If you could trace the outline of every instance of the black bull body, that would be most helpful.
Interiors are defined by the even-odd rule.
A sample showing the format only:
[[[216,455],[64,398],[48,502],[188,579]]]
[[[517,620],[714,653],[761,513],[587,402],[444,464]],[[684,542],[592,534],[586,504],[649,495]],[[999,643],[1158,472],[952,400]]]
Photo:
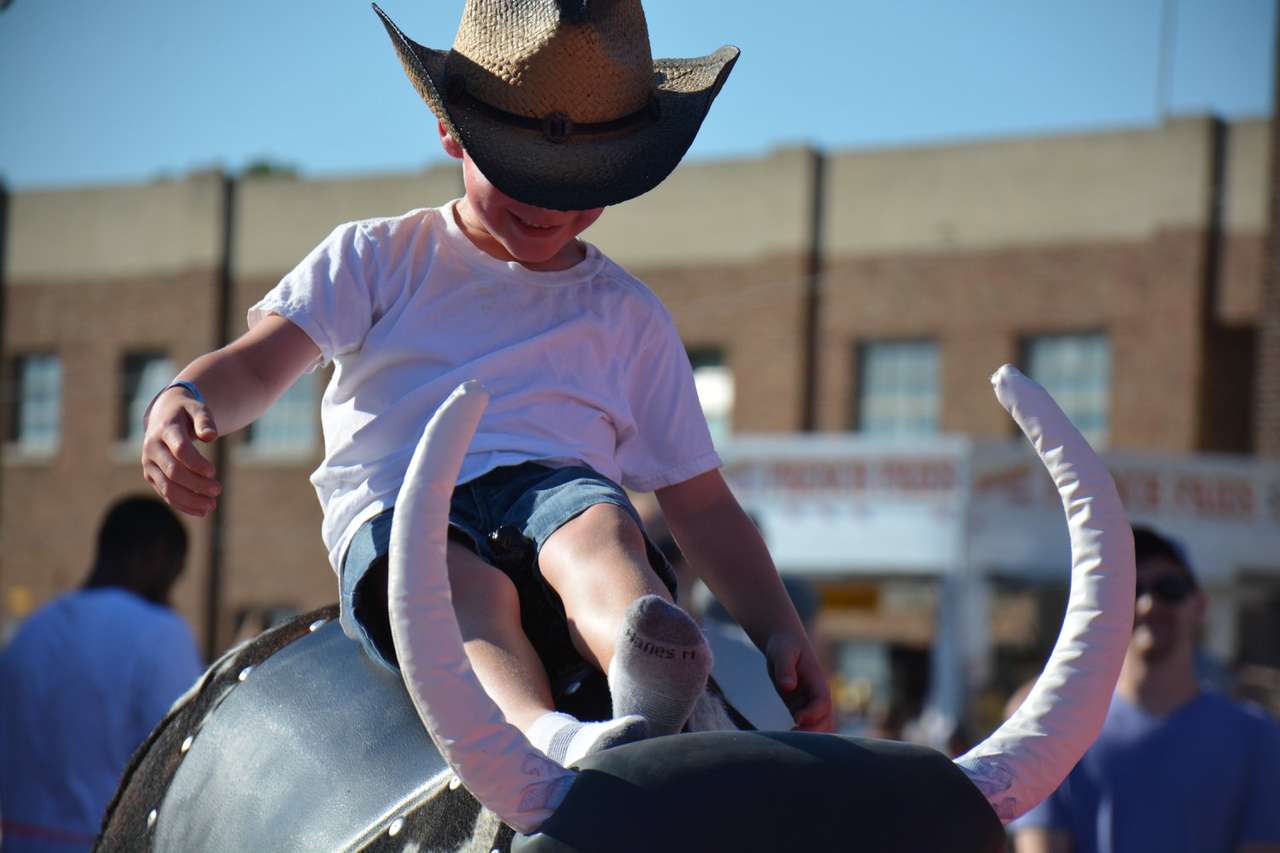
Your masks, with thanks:
[[[400,679],[369,661],[342,633],[333,607],[294,620],[225,655],[163,721],[134,757],[104,821],[96,851],[317,851],[340,850],[449,851],[724,850],[1003,851],[1003,830],[987,801],[951,761],[930,749],[897,743],[794,733],[706,732],[654,739],[597,754],[583,763],[578,794],[533,837],[518,836],[460,785],[421,725]]]
[[[332,608],[295,621],[227,654],[169,714],[132,761],[104,824],[97,850],[220,851],[425,850],[533,853],[844,850],[951,853],[995,853],[1005,848],[1001,820],[1014,820],[1054,790],[1100,730],[1131,634],[1135,583],[1133,541],[1123,504],[1104,465],[1045,390],[1006,364],[991,377],[995,394],[1029,439],[1061,496],[1071,545],[1071,593],[1059,638],[1033,690],[1012,717],[955,763],[935,751],[909,745],[791,732],[702,731],[644,740],[594,754],[572,769],[554,763],[504,718],[469,666],[452,603],[446,564],[448,502],[464,456],[490,395],[478,382],[464,382],[432,416],[409,464],[391,532],[388,579],[389,620],[403,679],[371,662],[337,627]],[[610,711],[593,686],[565,691],[579,716],[599,720]]]

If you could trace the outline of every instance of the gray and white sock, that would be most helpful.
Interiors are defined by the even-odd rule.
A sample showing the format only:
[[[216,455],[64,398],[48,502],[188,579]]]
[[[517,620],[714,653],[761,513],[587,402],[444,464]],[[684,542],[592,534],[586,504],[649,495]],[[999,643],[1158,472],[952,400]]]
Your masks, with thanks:
[[[648,736],[648,725],[644,718],[636,715],[598,722],[582,722],[567,713],[549,712],[538,718],[527,732],[530,742],[550,758],[567,767],[574,765],[586,756],[604,749],[643,739]]]
[[[684,611],[656,595],[645,595],[629,606],[620,629],[608,675],[614,715],[620,717],[638,714],[648,721],[651,736],[677,733],[681,730],[705,687],[712,665],[712,655],[700,628]]]

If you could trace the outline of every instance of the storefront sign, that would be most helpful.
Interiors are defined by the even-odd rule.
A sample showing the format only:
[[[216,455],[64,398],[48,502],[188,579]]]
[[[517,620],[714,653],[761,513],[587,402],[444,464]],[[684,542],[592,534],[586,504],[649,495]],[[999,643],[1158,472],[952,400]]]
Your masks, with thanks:
[[[1017,442],[980,442],[948,437],[897,445],[850,436],[787,437],[734,440],[722,448],[726,478],[742,503],[758,520],[780,569],[811,574],[848,575],[887,573],[941,574],[961,569],[1037,575],[1060,571],[1069,555],[1061,501],[1057,488],[1027,446]],[[1130,517],[1176,533],[1212,575],[1240,568],[1280,572],[1280,465],[1242,457],[1158,456],[1116,453],[1104,455]]]

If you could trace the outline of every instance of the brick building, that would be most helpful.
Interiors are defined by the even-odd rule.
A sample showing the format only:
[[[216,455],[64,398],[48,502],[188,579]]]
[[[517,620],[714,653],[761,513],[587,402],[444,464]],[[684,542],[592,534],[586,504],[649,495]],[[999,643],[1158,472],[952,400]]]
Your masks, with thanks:
[[[671,308],[708,394],[708,412],[719,434],[858,431],[888,437],[955,433],[1008,438],[1013,427],[990,398],[986,376],[1002,362],[1017,362],[1048,385],[1090,437],[1104,447],[1174,454],[1252,452],[1254,340],[1262,308],[1269,122],[1187,118],[1152,129],[875,151],[780,150],[760,159],[685,164],[655,192],[610,211],[586,236],[647,282]],[[201,174],[143,185],[8,194],[0,243],[7,427],[0,491],[0,625],[79,581],[87,568],[96,524],[108,500],[148,486],[139,477],[136,442],[141,405],[188,360],[240,332],[245,309],[339,222],[440,203],[460,193],[459,171],[446,165],[419,173],[322,180]],[[303,610],[335,600],[336,587],[319,540],[320,509],[306,477],[322,453],[315,409],[324,376],[306,376],[267,418],[220,449],[226,490],[217,519],[190,522],[194,552],[177,603],[213,650],[273,609]]]

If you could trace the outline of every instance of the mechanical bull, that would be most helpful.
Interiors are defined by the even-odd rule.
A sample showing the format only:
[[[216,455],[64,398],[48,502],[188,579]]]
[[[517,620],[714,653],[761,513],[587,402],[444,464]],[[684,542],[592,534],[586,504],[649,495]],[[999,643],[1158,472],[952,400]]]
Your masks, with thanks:
[[[568,769],[548,760],[505,720],[470,670],[452,608],[445,561],[447,509],[453,483],[488,394],[474,382],[461,386],[429,422],[410,466],[391,534],[389,606],[403,681],[375,666],[341,633],[333,607],[295,621],[229,653],[179,702],[134,758],[104,822],[97,851],[387,850],[406,851],[743,851],[838,850],[1003,852],[1003,823],[1027,811],[1055,789],[1097,734],[1112,693],[1131,628],[1134,590],[1133,546],[1128,522],[1107,470],[1044,390],[1007,365],[991,377],[997,397],[1030,440],[1062,495],[1072,546],[1071,592],[1063,628],[1043,674],[1018,712],[981,744],[954,761],[925,747],[841,736],[791,732],[705,731],[658,738],[603,751]]]

